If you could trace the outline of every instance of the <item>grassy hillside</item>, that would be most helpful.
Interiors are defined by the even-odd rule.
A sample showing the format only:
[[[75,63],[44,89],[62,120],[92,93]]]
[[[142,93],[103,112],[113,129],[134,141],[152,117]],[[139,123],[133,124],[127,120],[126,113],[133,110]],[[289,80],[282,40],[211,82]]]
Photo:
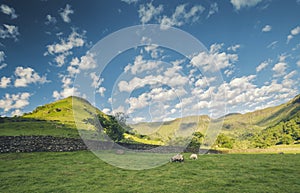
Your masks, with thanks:
[[[259,135],[261,131],[265,129],[270,128],[275,125],[284,120],[287,120],[295,116],[300,110],[300,94],[293,99],[288,102],[275,107],[271,107],[243,114],[237,113],[229,114],[224,117],[222,130],[221,132],[235,140],[237,148],[242,148],[251,146],[250,138],[255,135]],[[208,116],[192,116],[190,117],[179,118],[169,122],[141,123],[130,125],[138,132],[147,135],[154,139],[161,139],[166,142],[170,136],[176,136],[176,134],[184,136],[184,132],[192,130],[196,131],[205,132],[211,120]]]
[[[95,130],[95,126],[83,120],[93,117],[95,115],[99,115],[107,119],[107,115],[106,115],[96,108],[94,107],[87,101],[78,97],[69,97],[64,99],[56,101],[52,103],[37,107],[33,112],[27,113],[21,117],[5,118],[1,118],[0,127],[1,135],[9,135],[13,136],[22,135],[47,135],[69,137],[79,137],[78,129],[79,130],[88,134]],[[76,113],[74,115],[73,111],[74,109]],[[75,123],[75,119],[77,120]]]
[[[299,180],[300,176],[300,154],[287,154],[283,155],[275,154],[268,154],[244,155],[240,154],[218,155],[203,155],[197,160],[191,160],[187,159],[184,163],[169,163],[163,166],[148,170],[136,171],[120,169],[112,166],[104,162],[88,151],[81,151],[79,152],[39,153],[18,153],[0,154],[0,186],[1,192],[116,192],[137,192],[141,193],[146,192],[192,192],[275,192],[299,192],[300,186]],[[119,156],[129,156],[125,154]],[[186,157],[190,155],[185,154]]]
[[[48,104],[38,107],[32,112],[27,114],[23,115],[24,118],[28,118],[41,120],[54,121],[63,125],[66,125],[71,128],[76,128],[75,117],[78,121],[79,125],[81,129],[93,129],[93,125],[84,122],[84,120],[89,118],[93,115],[100,114],[103,116],[107,116],[99,110],[93,106],[87,101],[81,98],[77,97],[69,97],[64,99]],[[75,110],[76,114],[73,113],[73,110]]]

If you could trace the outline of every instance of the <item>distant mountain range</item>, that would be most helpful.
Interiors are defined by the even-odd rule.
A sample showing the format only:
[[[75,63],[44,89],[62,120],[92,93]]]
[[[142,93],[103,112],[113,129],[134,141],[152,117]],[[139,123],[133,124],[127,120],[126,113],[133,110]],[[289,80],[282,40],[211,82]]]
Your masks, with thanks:
[[[234,140],[237,148],[251,147],[251,143],[255,142],[259,143],[265,140],[270,140],[271,145],[280,143],[286,138],[293,138],[289,140],[294,142],[300,139],[300,94],[286,103],[280,105],[259,110],[243,114],[237,113],[227,115],[217,120],[213,120],[207,115],[192,116],[180,118],[166,122],[145,122],[129,125],[137,135],[130,138],[142,142],[137,136],[147,137],[147,140],[152,140],[157,141],[161,144],[166,143],[176,133],[181,133],[184,137],[185,128],[191,128],[204,134],[208,126],[211,121],[217,121],[223,119],[223,126],[221,132]],[[85,120],[96,115],[105,119],[109,117],[87,101],[78,97],[70,97],[48,104],[37,107],[33,112],[24,114],[20,119],[24,121],[13,121],[8,118],[1,118],[0,129],[2,135],[8,135],[12,133],[14,135],[26,135],[25,130],[34,135],[36,131],[39,135],[43,135],[43,131],[48,132],[46,128],[54,128],[50,133],[60,132],[60,128],[64,129],[64,135],[69,129],[74,137],[74,129],[78,128],[84,131],[95,130],[95,126]],[[25,124],[26,121],[33,121],[34,131],[30,131],[29,124],[23,132],[19,129],[21,124]],[[42,126],[38,126],[36,120],[45,120],[39,124],[45,124]],[[268,136],[276,135],[282,135],[274,139]],[[73,108],[79,113],[73,114]],[[264,136],[266,139],[260,139],[259,136]],[[292,127],[292,131],[285,131]],[[73,121],[75,115],[77,122]],[[299,137],[297,133],[299,129]]]

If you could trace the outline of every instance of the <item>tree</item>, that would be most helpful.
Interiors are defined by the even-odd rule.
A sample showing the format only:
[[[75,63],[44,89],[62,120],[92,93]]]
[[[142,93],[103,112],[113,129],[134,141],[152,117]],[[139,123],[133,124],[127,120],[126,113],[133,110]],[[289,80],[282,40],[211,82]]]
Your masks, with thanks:
[[[217,147],[226,148],[231,148],[229,149],[233,148],[233,146],[234,140],[231,138],[221,133],[222,134],[218,135],[217,139],[215,144],[219,146]]]
[[[121,127],[123,127],[123,128],[127,134],[128,133],[135,134],[132,131],[134,130],[129,126],[127,125],[127,121],[129,117],[128,115],[122,112],[118,112],[114,114],[114,116],[118,122]]]
[[[196,153],[200,150],[199,149],[203,142],[204,135],[200,132],[194,132],[191,140],[189,144],[186,149],[191,152]]]
[[[96,127],[99,134],[104,133],[112,140],[115,141],[120,141],[125,138],[124,137],[125,130],[119,123],[115,117],[111,115],[107,115],[104,117],[105,116],[98,114],[94,119],[90,118],[86,120],[85,121],[90,123]]]

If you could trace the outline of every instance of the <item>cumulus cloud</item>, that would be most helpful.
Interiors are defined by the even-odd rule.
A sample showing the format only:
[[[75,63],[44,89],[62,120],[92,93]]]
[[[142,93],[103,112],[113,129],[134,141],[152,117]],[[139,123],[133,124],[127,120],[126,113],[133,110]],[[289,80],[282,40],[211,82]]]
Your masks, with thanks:
[[[18,29],[18,27],[13,25],[3,24],[4,28],[2,26],[0,29],[0,38],[4,39],[9,38],[13,38],[11,39],[17,40],[17,36],[20,35]]]
[[[236,10],[240,10],[241,8],[248,7],[253,7],[257,5],[259,3],[263,1],[261,0],[230,0],[230,1],[235,8]]]
[[[140,0],[121,0],[121,1],[126,3],[129,4],[134,4],[138,2]]]
[[[208,53],[206,52],[201,52],[197,55],[195,56],[191,59],[191,63],[193,66],[203,68],[204,71],[208,71],[215,72],[222,69],[232,66],[238,59],[238,55],[236,54],[228,54],[224,52],[219,52],[221,47],[222,47],[222,44],[214,44],[210,47],[210,51]]]
[[[97,63],[94,57],[95,57],[94,54],[88,52],[86,55],[82,56],[79,58],[76,57],[72,59],[71,64],[71,66],[75,67],[76,65],[79,73],[80,70],[84,70],[93,69],[97,67]]]
[[[286,73],[287,64],[284,62],[280,62],[276,64],[275,64],[273,68],[272,69],[274,72],[274,77],[279,77],[285,75]]]
[[[47,16],[46,14],[46,20],[45,24],[47,25],[52,24],[56,24],[57,21],[56,18],[48,14]]]
[[[64,65],[66,60],[66,57],[71,54],[72,54],[72,49],[79,47],[81,47],[85,45],[85,37],[83,32],[83,34],[79,34],[79,33],[73,30],[71,34],[65,39],[60,39],[60,43],[56,43],[48,45],[47,46],[47,52],[43,54],[45,55],[49,55],[47,54],[55,55],[54,61],[55,61],[58,67],[60,67]]]
[[[2,51],[0,51],[0,63],[3,62],[5,57],[5,53]]]
[[[94,88],[97,88],[101,85],[104,80],[102,77],[101,79],[99,75],[98,77],[95,72],[92,72],[90,75],[90,76],[92,80],[92,85],[90,85]]]
[[[137,55],[133,64],[129,64],[125,67],[124,71],[126,72],[130,71],[133,75],[144,72],[145,71],[152,69],[155,69],[159,67],[162,63],[161,61],[144,60],[142,55]]]
[[[176,26],[180,27],[181,26],[187,23],[193,23],[199,20],[200,18],[201,13],[203,13],[205,9],[204,7],[200,5],[197,5],[193,6],[188,12],[186,9],[187,4],[181,4],[176,7],[175,12],[171,15],[173,16],[169,17],[165,15],[161,18],[160,18],[159,22],[161,27],[161,29],[168,29],[169,27]]]
[[[16,79],[14,85],[16,87],[27,87],[28,85],[29,84],[34,83],[38,83],[43,84],[47,82],[49,82],[46,78],[46,76],[42,76],[42,77],[38,75],[39,74],[35,72],[34,69],[33,69],[29,67],[26,68],[22,67],[18,67],[15,69],[15,73]]]
[[[15,19],[19,16],[15,13],[15,9],[11,7],[7,6],[9,5],[2,4],[0,8],[2,13],[7,14],[5,15],[10,15],[11,17],[11,19]]]
[[[211,4],[210,7],[209,12],[207,16],[207,18],[208,18],[213,15],[219,11],[218,6],[219,5],[215,2]]]
[[[3,76],[0,81],[0,88],[6,88],[11,82],[11,78],[10,78]]]
[[[106,114],[110,114],[111,112],[112,111],[108,108],[103,108],[101,111]]]
[[[272,30],[272,27],[269,25],[267,25],[262,28],[262,32],[268,32]]]
[[[298,26],[294,28],[290,31],[290,33],[287,37],[287,43],[289,43],[292,38],[293,40],[294,36],[295,36],[299,34],[300,34],[300,26]]]
[[[1,70],[7,66],[7,64],[5,63],[0,65],[0,70]]]
[[[271,62],[270,58],[269,60],[263,62],[258,66],[256,68],[256,72],[259,72],[266,68]]]
[[[31,95],[30,93],[26,92],[22,93],[14,94],[10,94],[6,93],[4,97],[1,99],[0,100],[0,109],[3,109],[4,113],[6,113],[12,110],[17,110],[16,112],[20,111],[23,108],[28,105],[29,105],[29,99]]]
[[[79,94],[78,89],[72,86],[73,82],[71,78],[66,76],[63,76],[62,79],[62,84],[63,82],[62,89],[60,92],[56,90],[54,91],[52,96],[57,100],[63,98],[65,98],[71,96],[79,96]]]
[[[71,22],[71,20],[69,16],[69,15],[74,13],[74,11],[72,10],[70,5],[68,4],[65,5],[67,6],[63,9],[61,9],[59,13],[60,13],[60,15],[64,22],[69,23]]]
[[[73,31],[69,36],[67,39],[68,40],[61,39],[61,42],[59,43],[55,43],[47,46],[47,49],[48,53],[52,54],[56,54],[68,52],[70,50],[76,47],[81,47],[85,44],[84,35],[80,34],[75,31]]]
[[[153,7],[152,3],[153,2],[149,3],[145,5],[140,5],[140,7],[138,11],[139,13],[139,17],[142,24],[144,24],[150,21],[156,16],[160,14],[163,10],[163,5],[159,5],[158,7]]]
[[[242,45],[237,44],[232,46],[231,46],[227,48],[227,50],[236,52],[241,46]]]

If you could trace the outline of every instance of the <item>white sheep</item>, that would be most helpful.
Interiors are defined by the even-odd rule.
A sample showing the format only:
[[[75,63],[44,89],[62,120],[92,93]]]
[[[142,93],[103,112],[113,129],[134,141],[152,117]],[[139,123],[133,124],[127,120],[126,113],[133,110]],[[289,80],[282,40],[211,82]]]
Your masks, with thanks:
[[[198,159],[198,158],[197,154],[191,154],[190,159],[194,159],[194,160]]]
[[[174,156],[170,159],[170,162],[184,162],[184,158],[183,155],[179,154],[178,154]]]

